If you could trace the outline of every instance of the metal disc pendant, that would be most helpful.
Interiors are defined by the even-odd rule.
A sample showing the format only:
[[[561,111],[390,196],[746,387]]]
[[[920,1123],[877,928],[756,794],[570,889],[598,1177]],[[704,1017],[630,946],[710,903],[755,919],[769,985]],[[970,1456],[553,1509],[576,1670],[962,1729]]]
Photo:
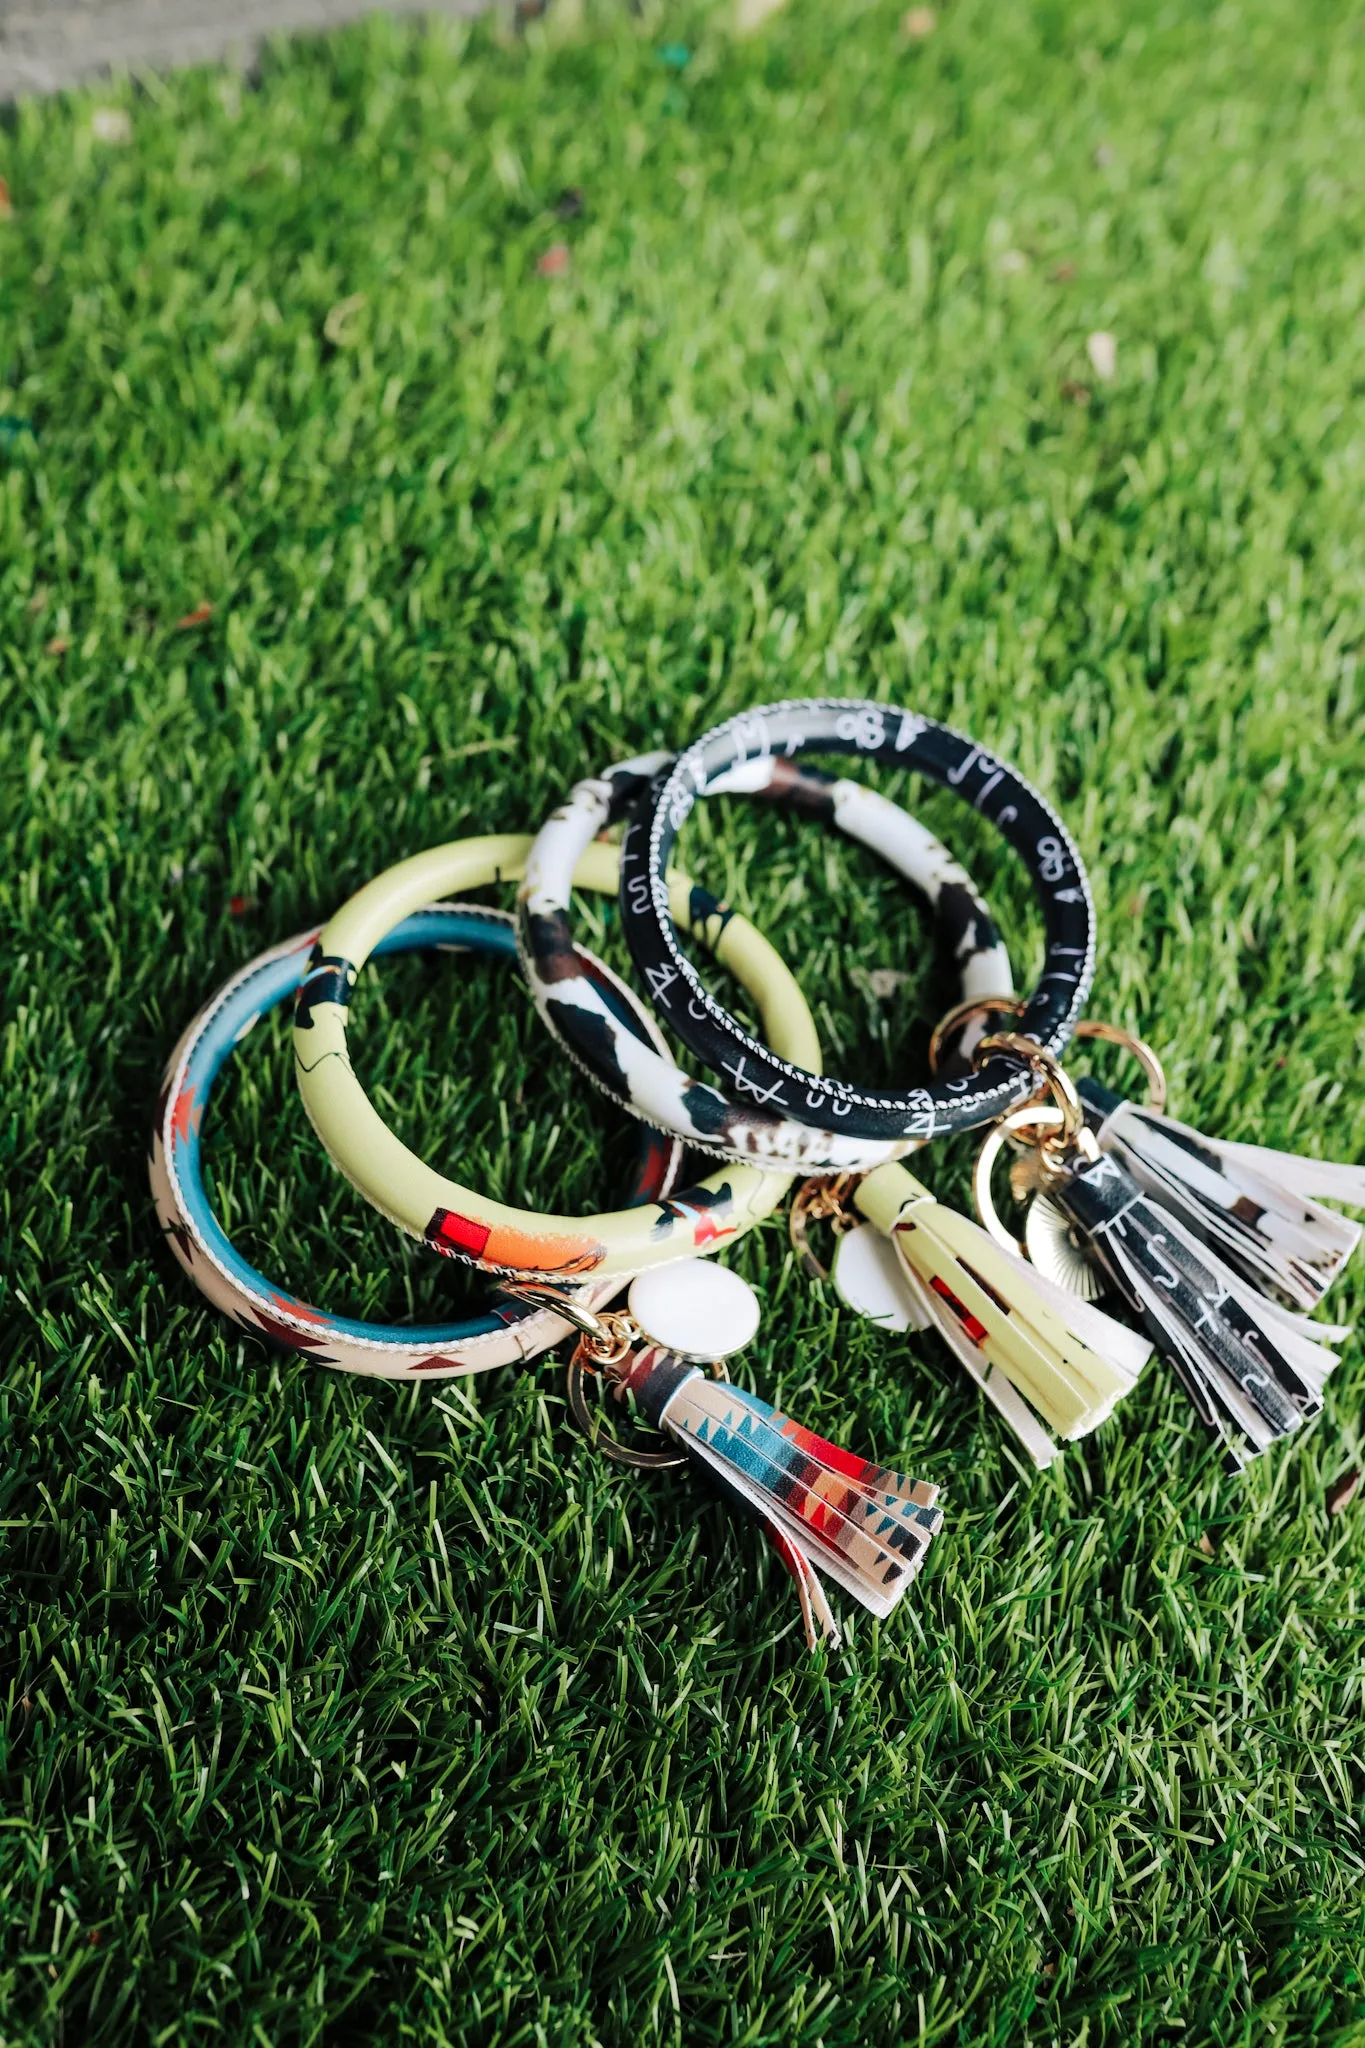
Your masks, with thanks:
[[[647,1340],[689,1360],[701,1363],[726,1358],[749,1343],[759,1328],[760,1304],[752,1288],[737,1273],[706,1260],[688,1260],[643,1272],[632,1281],[628,1296],[629,1313]]]
[[[1030,1259],[1043,1275],[1085,1301],[1097,1300],[1102,1292],[1102,1282],[1095,1268],[1077,1243],[1070,1221],[1058,1206],[1045,1196],[1038,1194],[1030,1205],[1025,1222],[1025,1242]]]

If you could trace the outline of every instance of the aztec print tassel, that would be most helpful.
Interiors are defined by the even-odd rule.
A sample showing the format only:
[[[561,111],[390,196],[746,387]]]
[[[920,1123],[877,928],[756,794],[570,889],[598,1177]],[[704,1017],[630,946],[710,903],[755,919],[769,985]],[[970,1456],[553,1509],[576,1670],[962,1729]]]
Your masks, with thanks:
[[[1317,1307],[1361,1240],[1362,1227],[1321,1206],[1317,1196],[1365,1208],[1365,1168],[1308,1159],[1262,1147],[1211,1140],[1166,1115],[1132,1104],[1089,1079],[1078,1083],[1101,1149],[1122,1164],[1144,1190],[1256,1290],[1306,1313]]]
[[[1137,1179],[1112,1151],[1102,1151],[1096,1159],[1079,1158],[1043,1198],[1057,1207],[1120,1296],[1141,1319],[1157,1347],[1179,1374],[1203,1423],[1222,1442],[1230,1465],[1238,1468],[1319,1411],[1324,1383],[1337,1359],[1324,1340],[1345,1333],[1312,1323],[1259,1294],[1160,1201],[1148,1199]]]
[[[1092,1432],[1132,1388],[1151,1353],[1151,1344],[998,1246],[980,1226],[942,1204],[901,1166],[888,1164],[865,1177],[855,1190],[855,1206],[895,1245],[917,1327],[935,1328],[1003,1416],[1038,1467],[1047,1466],[1059,1453],[1052,1433],[1070,1441]]]
[[[772,1546],[796,1582],[808,1646],[813,1650],[821,1636],[836,1648],[841,1636],[817,1576],[817,1568],[876,1616],[889,1616],[914,1576],[942,1522],[936,1487],[874,1465],[813,1434],[733,1383],[710,1379],[699,1367],[658,1345],[636,1352],[623,1384],[634,1396],[644,1417],[673,1437],[722,1492],[759,1519]]]

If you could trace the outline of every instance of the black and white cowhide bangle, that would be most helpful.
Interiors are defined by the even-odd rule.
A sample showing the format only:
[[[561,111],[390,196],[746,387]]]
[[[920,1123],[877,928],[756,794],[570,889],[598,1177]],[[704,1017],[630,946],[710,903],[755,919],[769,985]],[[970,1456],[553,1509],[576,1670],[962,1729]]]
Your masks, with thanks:
[[[654,778],[644,799],[633,806],[621,854],[621,907],[627,938],[660,1016],[715,1074],[744,1080],[771,1114],[838,1135],[850,1147],[906,1139],[921,1141],[992,1121],[1028,1097],[1035,1085],[1027,1067],[997,1060],[979,1072],[897,1092],[870,1091],[845,1080],[813,1075],[779,1057],[753,1037],[707,990],[681,947],[665,878],[673,842],[699,796],[721,793],[766,793],[807,754],[846,754],[920,772],[955,792],[998,829],[1025,862],[1043,913],[1047,949],[1042,972],[1017,1028],[1051,1054],[1061,1053],[1083,1009],[1094,971],[1094,916],[1089,884],[1077,850],[1054,810],[1018,773],[967,737],[919,713],[867,702],[813,698],[765,707],[720,724]],[[869,794],[858,784],[834,783],[824,813],[841,826],[861,811]]]
[[[583,850],[646,789],[667,756],[626,763],[603,779],[582,781],[539,833],[529,855],[519,901],[518,934],[524,969],[541,1014],[584,1071],[616,1101],[658,1128],[712,1153],[779,1171],[863,1171],[903,1155],[919,1141],[914,1133],[873,1140],[795,1120],[774,1106],[775,1087],[742,1048],[724,1061],[727,1091],[686,1076],[631,1037],[578,964],[570,916],[570,880]],[[792,808],[829,819],[875,852],[928,898],[965,997],[1008,996],[1011,986],[1010,963],[987,908],[964,869],[924,827],[884,796],[852,782],[835,782],[771,754],[746,786]],[[764,986],[766,941],[702,889],[673,883],[669,892],[669,919],[699,936],[719,961],[738,973],[750,989]],[[649,989],[674,1019],[669,998],[680,977],[664,962],[648,972]],[[820,1084],[806,1068],[799,1070],[811,1089]]]

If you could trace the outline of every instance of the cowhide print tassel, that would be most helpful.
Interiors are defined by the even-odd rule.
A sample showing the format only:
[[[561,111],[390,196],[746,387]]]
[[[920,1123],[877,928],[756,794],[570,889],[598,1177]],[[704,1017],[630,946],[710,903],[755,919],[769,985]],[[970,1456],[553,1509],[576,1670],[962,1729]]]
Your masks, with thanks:
[[[1255,1290],[1307,1313],[1317,1307],[1361,1240],[1361,1226],[1322,1206],[1319,1197],[1365,1208],[1365,1168],[1308,1159],[1263,1147],[1212,1140],[1160,1112],[1133,1104],[1089,1079],[1077,1083],[1101,1150],[1121,1163],[1150,1197],[1171,1213]]]
[[[942,1524],[935,1487],[873,1464],[822,1439],[731,1382],[711,1379],[695,1364],[662,1347],[653,1344],[634,1353],[621,1380],[643,1417],[668,1434],[727,1496],[757,1518],[797,1586],[808,1645],[814,1649],[821,1636],[836,1647],[841,1637],[818,1578],[821,1572],[876,1616],[889,1616],[923,1562],[930,1540]]]
[[[1151,1343],[1049,1280],[960,1213],[942,1204],[900,1165],[880,1167],[857,1184],[854,1205],[894,1246],[908,1302],[907,1324],[936,1329],[1013,1430],[1036,1465],[1046,1466],[1059,1454],[1055,1436],[1070,1441],[1093,1431],[1133,1387],[1151,1352]],[[846,1238],[840,1246],[841,1262],[851,1244]]]
[[[1222,1443],[1229,1463],[1239,1468],[1320,1410],[1323,1386],[1337,1359],[1325,1341],[1343,1333],[1310,1322],[1264,1297],[1187,1228],[1164,1201],[1150,1200],[1136,1178],[1111,1150],[1090,1158],[1079,1152],[1049,1182],[1044,1196],[1067,1220],[1081,1249],[1094,1259],[1119,1295],[1140,1318],[1157,1348],[1179,1374],[1202,1421]]]

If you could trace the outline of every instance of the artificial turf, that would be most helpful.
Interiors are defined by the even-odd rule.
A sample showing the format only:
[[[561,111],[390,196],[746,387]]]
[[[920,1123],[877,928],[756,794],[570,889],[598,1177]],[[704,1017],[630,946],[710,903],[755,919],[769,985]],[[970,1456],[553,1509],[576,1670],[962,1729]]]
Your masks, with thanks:
[[[235,963],[333,908],[377,868],[445,837],[534,826],[572,777],[760,699],[817,689],[920,705],[998,746],[1063,805],[1092,869],[1103,928],[1094,1010],[1140,1027],[1170,1060],[1176,1109],[1211,1131],[1355,1159],[1361,1155],[1365,565],[1365,41],[1354,5],[958,2],[916,37],[890,5],[796,3],[744,41],[720,14],[673,11],[463,33],[384,24],[269,53],[255,79],[203,72],[18,108],[0,129],[0,499],[3,1723],[0,1727],[0,2041],[13,2043],[850,2044],[1346,2043],[1365,2039],[1361,1501],[1328,1514],[1330,1485],[1362,1462],[1360,1345],[1348,1343],[1320,1422],[1242,1479],[1223,1475],[1161,1368],[1100,1434],[1033,1478],[938,1346],[861,1327],[794,1269],[780,1221],[730,1255],[764,1293],[765,1331],[736,1369],[806,1422],[944,1484],[948,1524],[925,1575],[885,1625],[849,1610],[845,1651],[808,1658],[776,1564],[693,1480],[612,1471],[571,1432],[554,1368],[400,1390],[267,1353],[206,1310],[156,1238],[144,1138],[162,1063],[186,1016]],[[356,1060],[406,1134],[509,1195],[593,1209],[625,1171],[631,1136],[566,1073],[506,971],[444,960],[376,969],[357,1003]],[[779,940],[807,986],[833,1063],[905,1076],[947,986],[914,909],[871,860],[810,829],[727,804],[688,829],[687,859]],[[243,1047],[209,1120],[217,1199],[259,1262],[352,1314],[428,1311],[462,1291],[450,1270],[398,1241],[318,1159],[276,1019]],[[1039,942],[1020,871],[950,798],[921,807],[973,861],[1027,975]],[[928,1160],[937,1188],[965,1197],[968,1145]],[[1107,381],[1085,345],[1101,329],[1118,342]],[[600,904],[583,925],[623,958]]]

